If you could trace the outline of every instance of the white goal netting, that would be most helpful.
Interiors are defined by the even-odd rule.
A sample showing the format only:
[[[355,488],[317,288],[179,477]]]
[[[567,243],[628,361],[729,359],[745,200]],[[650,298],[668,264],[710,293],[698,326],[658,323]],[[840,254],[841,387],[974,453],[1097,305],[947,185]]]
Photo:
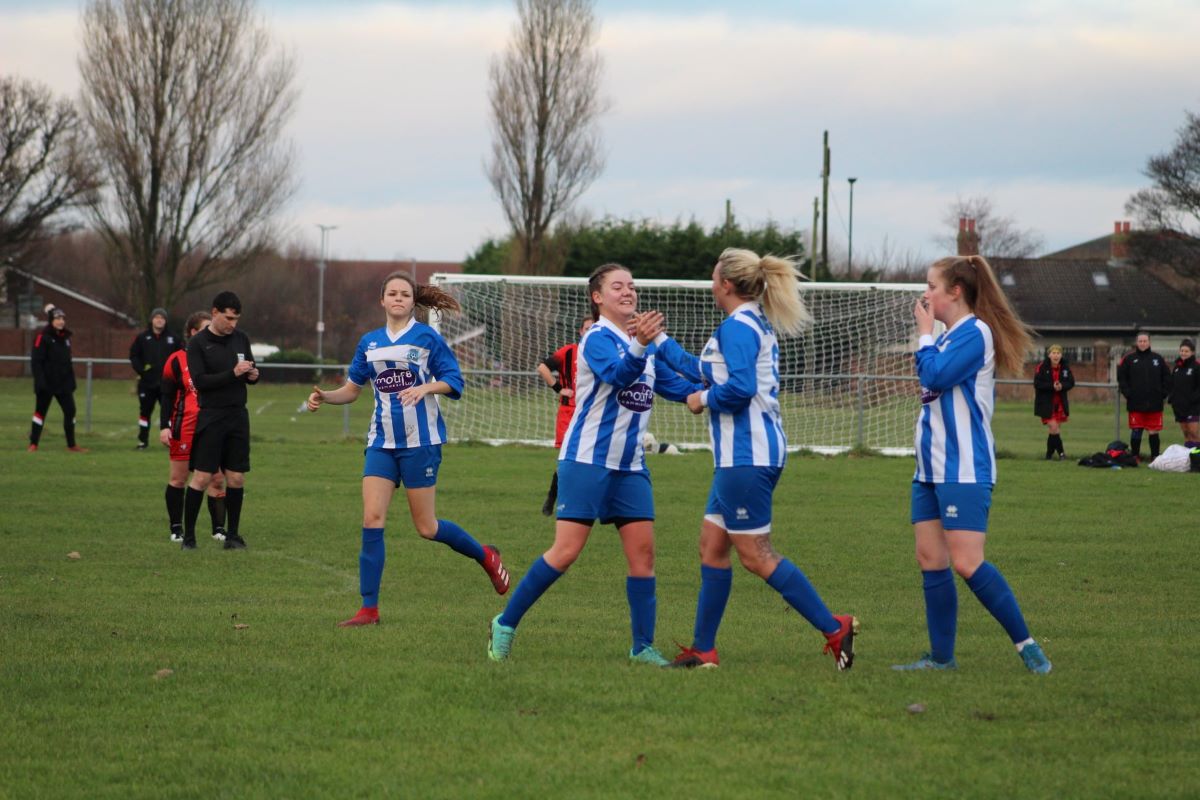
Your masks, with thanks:
[[[924,288],[922,284],[857,284],[811,283],[802,286],[805,301],[814,318],[814,325],[800,337],[780,339],[781,406],[790,448],[835,453],[860,446],[888,453],[911,452],[912,431],[920,394],[911,363],[915,342],[912,307]],[[462,314],[444,314],[436,324],[458,357],[468,387],[460,401],[442,403],[451,439],[553,445],[557,399],[535,372],[539,361],[576,337],[580,320],[587,312],[586,279],[437,274],[431,281],[455,296],[463,306]],[[709,281],[638,280],[639,309],[663,311],[670,334],[688,350],[698,353],[723,316],[712,300]],[[705,418],[691,415],[684,406],[657,398],[649,429],[659,441],[686,447],[708,447]]]

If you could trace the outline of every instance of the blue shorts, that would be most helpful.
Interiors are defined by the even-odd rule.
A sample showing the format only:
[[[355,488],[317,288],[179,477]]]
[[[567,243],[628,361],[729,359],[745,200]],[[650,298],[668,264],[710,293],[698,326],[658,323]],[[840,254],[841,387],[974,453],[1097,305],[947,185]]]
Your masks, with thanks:
[[[912,485],[911,506],[911,523],[935,520],[940,520],[944,530],[965,530],[986,532],[993,487],[989,484],[947,483],[926,483],[914,481]]]
[[[367,448],[365,454],[363,477],[380,477],[393,481],[397,487],[402,484],[409,489],[429,487],[436,484],[438,470],[441,462],[441,445],[436,445],[389,449]]]
[[[770,532],[772,515],[772,495],[783,470],[779,467],[741,466],[716,468],[705,512],[705,519],[717,525],[731,534],[765,534]]]
[[[558,502],[556,508],[556,518],[572,520],[599,520],[603,525],[622,519],[653,520],[655,515],[650,475],[648,471],[623,471],[567,460],[558,461]]]

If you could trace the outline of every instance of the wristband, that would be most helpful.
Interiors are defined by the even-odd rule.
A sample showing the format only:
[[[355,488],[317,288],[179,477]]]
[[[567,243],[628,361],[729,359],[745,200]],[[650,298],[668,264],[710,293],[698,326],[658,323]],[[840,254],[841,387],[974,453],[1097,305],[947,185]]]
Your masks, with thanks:
[[[561,392],[562,389],[562,385],[560,381],[556,380],[552,387],[551,387],[554,392],[557,393]]]

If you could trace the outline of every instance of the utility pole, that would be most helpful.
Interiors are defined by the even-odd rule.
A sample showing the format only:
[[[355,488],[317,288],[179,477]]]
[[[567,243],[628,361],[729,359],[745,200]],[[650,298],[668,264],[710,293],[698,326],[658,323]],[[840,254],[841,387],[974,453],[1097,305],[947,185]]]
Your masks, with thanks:
[[[818,233],[818,224],[820,217],[819,202],[819,198],[814,197],[813,204],[813,216],[812,231],[811,235],[812,243],[810,254],[812,268],[810,278],[815,281],[817,279],[818,261],[817,251]]]
[[[725,202],[725,216],[724,232],[727,237],[733,226],[733,216],[731,199],[727,198]]]
[[[316,328],[317,336],[317,351],[316,356],[319,363],[323,360],[323,335],[325,328],[323,317],[323,305],[324,279],[326,267],[327,241],[329,232],[338,228],[334,225],[316,224],[321,232],[320,254],[317,266],[319,275],[318,290],[318,307]]]
[[[848,258],[847,271],[852,273],[852,254],[853,232],[853,211],[854,185],[857,180],[856,177],[848,177],[849,189],[849,220],[848,243]]]
[[[822,203],[821,272],[822,278],[827,280],[831,277],[828,258],[828,201],[831,160],[831,153],[829,145],[829,135],[826,129],[823,139]]]

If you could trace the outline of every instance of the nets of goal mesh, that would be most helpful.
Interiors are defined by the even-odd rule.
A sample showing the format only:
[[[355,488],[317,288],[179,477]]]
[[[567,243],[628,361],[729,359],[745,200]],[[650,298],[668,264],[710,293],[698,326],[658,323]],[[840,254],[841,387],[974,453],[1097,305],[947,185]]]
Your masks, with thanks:
[[[851,284],[811,283],[801,286],[804,299],[815,322],[802,336],[780,340],[780,402],[790,449],[836,452],[862,446],[887,453],[911,453],[913,424],[920,397],[911,355],[915,347],[912,307],[924,287],[919,284]],[[444,314],[436,324],[457,355],[467,386],[461,400],[441,404],[452,440],[472,440],[553,445],[557,400],[535,370],[543,358],[576,339],[580,321],[588,312],[586,279],[438,274],[432,281],[460,300],[462,314]],[[685,349],[697,354],[724,316],[712,301],[710,281],[637,281],[639,309],[663,311],[669,332]],[[708,447],[706,420],[661,397],[656,399],[648,430],[660,441],[683,447]]]

